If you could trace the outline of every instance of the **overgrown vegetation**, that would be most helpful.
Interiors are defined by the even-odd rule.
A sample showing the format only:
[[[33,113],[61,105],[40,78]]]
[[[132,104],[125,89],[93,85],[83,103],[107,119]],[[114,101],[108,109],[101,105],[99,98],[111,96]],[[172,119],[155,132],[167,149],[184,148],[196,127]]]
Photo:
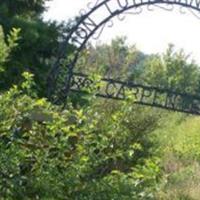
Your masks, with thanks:
[[[200,180],[199,176],[200,160],[199,117],[141,106],[134,104],[135,99],[131,98],[126,101],[105,100],[92,96],[71,96],[67,109],[61,109],[59,105],[54,105],[45,98],[44,80],[40,77],[45,77],[47,73],[44,69],[50,65],[58,44],[57,37],[60,31],[57,27],[68,28],[63,25],[42,21],[41,15],[44,10],[44,1],[17,1],[13,3],[9,0],[0,5],[1,14],[0,19],[2,27],[0,31],[0,127],[0,199],[5,200],[38,199],[45,200],[54,199],[97,200],[200,200]],[[195,94],[199,92],[200,74],[198,65],[189,61],[183,50],[175,53],[171,44],[164,55],[145,55],[134,46],[128,46],[123,38],[117,38],[109,45],[103,44],[96,47],[88,46],[78,64],[78,69],[82,71],[123,80],[129,80],[145,84],[175,89],[182,92],[187,92]],[[50,49],[52,44],[55,49]]]

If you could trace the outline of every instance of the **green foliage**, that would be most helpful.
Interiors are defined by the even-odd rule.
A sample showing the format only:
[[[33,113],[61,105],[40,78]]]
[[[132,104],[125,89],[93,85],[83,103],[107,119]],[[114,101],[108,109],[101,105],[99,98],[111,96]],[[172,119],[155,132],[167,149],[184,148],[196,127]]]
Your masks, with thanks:
[[[199,140],[199,119],[194,117],[176,113],[174,114],[166,112],[162,112],[157,109],[154,111],[142,108],[141,111],[138,107],[131,106],[126,102],[125,106],[119,103],[95,100],[99,103],[99,116],[102,116],[100,122],[105,121],[104,132],[113,134],[116,130],[118,135],[114,135],[117,144],[126,146],[127,150],[131,155],[133,151],[136,156],[133,162],[139,164],[140,171],[146,179],[150,173],[151,192],[157,190],[152,197],[154,199],[165,200],[172,199],[179,200],[183,199],[188,200],[195,200],[200,199],[199,176],[199,149],[200,145]],[[124,79],[124,75],[129,79],[134,80],[140,83],[157,86],[185,93],[198,94],[199,90],[199,77],[200,79],[199,66],[193,61],[189,61],[189,57],[181,50],[175,53],[173,45],[170,45],[166,52],[162,55],[153,55],[140,58],[138,50],[127,47],[123,39],[114,40],[111,45],[99,45],[97,48],[89,47],[79,63],[79,69],[97,73],[117,78]],[[153,175],[149,167],[146,174],[142,171],[141,160],[136,158],[141,157],[144,162],[147,162],[148,158],[152,161],[155,155],[160,158],[159,161],[155,166],[162,169],[154,170],[156,179],[152,179]],[[140,191],[136,188],[137,194],[131,196],[131,188],[124,193],[130,196],[123,195],[123,188],[122,186],[118,195],[120,199],[140,199],[140,192],[148,190],[148,184],[144,180],[145,184]],[[129,144],[131,140],[130,134],[135,142],[139,136],[139,145],[143,147],[139,151],[131,150]],[[127,184],[124,188],[129,188],[129,178],[130,174],[129,172],[125,179]],[[112,196],[112,189],[107,199],[116,198]],[[126,153],[120,156],[128,161]],[[97,108],[92,108],[90,103],[89,105],[95,114]],[[117,118],[117,123],[114,121],[112,117]],[[142,199],[149,199],[145,195]],[[122,58],[120,52],[124,52]],[[137,57],[141,59],[137,63]],[[121,136],[124,140],[118,140]],[[134,171],[138,168],[134,165]],[[144,134],[145,139],[140,136]],[[97,124],[96,127],[103,127]],[[113,149],[118,149],[117,145]],[[117,185],[114,181],[112,185]],[[93,138],[94,142],[98,139]],[[82,66],[90,66],[85,68]],[[122,151],[115,151],[120,153]],[[132,188],[134,184],[132,181]]]
[[[64,110],[40,97],[45,91],[45,80],[49,67],[56,55],[58,44],[57,38],[59,34],[65,27],[61,24],[46,22],[42,21],[41,15],[44,10],[44,0],[28,1],[16,0],[18,1],[4,1],[0,6],[0,23],[3,27],[0,31],[0,68],[1,82],[0,106],[0,199],[4,200],[38,199],[111,200],[162,200],[175,199],[196,200],[200,199],[199,177],[200,159],[199,119],[181,114],[174,114],[164,111],[135,105],[132,98],[124,102],[120,102],[98,99],[93,95],[86,97],[70,98],[74,101]],[[171,45],[163,56],[156,55],[146,56],[133,46],[128,46],[123,38],[118,38],[107,45],[89,46],[83,53],[77,68],[84,72],[93,72],[92,78],[98,82],[100,75],[145,83],[145,84],[164,87],[185,92],[195,93],[199,91],[199,67],[193,62],[187,62],[188,58],[183,51],[175,52]],[[92,88],[90,92],[94,92],[99,83]],[[68,49],[69,54],[73,49]]]
[[[0,194],[2,199],[61,199],[65,198],[72,199],[106,199],[153,199],[153,191],[156,189],[155,184],[160,172],[158,159],[147,159],[151,155],[150,146],[151,141],[148,136],[149,132],[157,127],[157,116],[155,116],[149,111],[138,118],[137,114],[141,109],[134,106],[131,101],[126,103],[114,103],[104,102],[104,110],[102,110],[102,102],[97,102],[88,107],[76,109],[69,107],[68,110],[60,111],[59,107],[53,105],[46,100],[37,98],[35,94],[31,93],[33,84],[33,76],[26,72],[22,75],[26,80],[19,86],[13,86],[11,89],[0,96],[0,146],[1,150],[0,157]],[[32,99],[29,95],[33,95]],[[132,115],[128,114],[132,111]]]
[[[95,47],[91,45],[86,49],[79,61],[78,65],[77,70],[86,73],[95,73],[100,74],[104,77],[109,77],[122,80],[130,80],[138,83],[165,88],[183,93],[198,94],[199,90],[200,75],[199,66],[193,61],[189,61],[189,56],[182,50],[175,52],[173,45],[169,45],[168,49],[166,51],[163,55],[145,55],[138,50],[137,50],[135,46],[127,46],[125,38],[117,38],[112,41],[110,45],[106,44],[100,44]]]
[[[42,16],[45,9],[45,2],[49,0],[19,0],[13,1],[7,0],[3,0],[0,6],[0,24],[3,28],[5,35],[9,35],[11,29],[15,26],[15,30],[20,30],[20,37],[17,42],[19,46],[13,50],[10,55],[10,59],[4,65],[6,69],[4,74],[3,81],[1,80],[0,90],[8,89],[14,84],[20,83],[22,79],[21,75],[24,71],[28,71],[34,74],[37,89],[43,97],[46,91],[45,87],[47,75],[51,67],[52,67],[53,61],[57,55],[58,45],[59,47],[58,37],[61,37],[61,33],[63,33],[64,29],[67,29],[67,25],[61,23],[53,22],[47,22],[43,21]],[[7,38],[7,44],[16,45],[9,42],[13,41]],[[11,37],[14,37],[15,32],[13,32]]]
[[[5,61],[8,56],[8,49],[7,51],[8,48],[5,42],[4,34],[2,28],[0,28],[0,46],[1,50],[0,57],[0,62],[1,64],[5,62]],[[1,72],[3,70],[1,65]]]
[[[127,45],[125,37],[120,37],[113,40],[112,41],[110,45],[106,44],[99,44],[96,46],[89,45],[85,52],[83,53],[82,57],[79,61],[77,68],[80,72],[80,70],[85,73],[96,73],[100,74],[104,77],[120,78],[121,80],[129,78],[133,79],[135,77],[139,74],[140,74],[142,69],[141,64],[146,57],[143,53],[138,50],[137,49],[134,45],[130,46]]]
[[[22,15],[25,17],[29,16],[28,17],[40,14],[45,10],[45,2],[51,0],[28,0],[30,1],[24,0],[15,0],[15,3],[9,0],[3,0],[0,6],[1,13],[3,13],[3,15],[12,16],[18,15]]]
[[[152,56],[147,59],[144,65],[145,69],[144,72],[140,78],[145,82],[150,85],[158,86],[176,91],[178,91],[184,93],[189,93],[194,94],[198,92],[199,88],[199,83],[200,73],[198,65],[193,61],[189,62],[188,60],[189,56],[186,55],[182,49],[178,52],[174,52],[174,50],[173,45],[169,45],[169,46],[165,54],[162,56],[156,55],[158,56]]]
[[[5,62],[7,61],[10,54],[13,49],[17,46],[17,42],[19,38],[20,29],[13,28],[10,32],[8,36],[6,37],[8,38],[5,38],[2,27],[0,25],[0,50],[1,48],[0,55],[0,72],[6,71],[5,70]]]
[[[159,157],[163,158],[161,160],[162,172],[162,176],[160,184],[160,188],[156,195],[156,199],[170,200],[171,199],[179,200],[180,199],[193,200],[197,200],[200,198],[200,194],[199,181],[200,183],[199,174],[199,136],[198,132],[199,128],[199,118],[192,116],[188,117],[185,115],[175,114],[171,115],[165,119],[165,121],[161,122],[160,127],[155,132],[156,137],[154,137],[154,141],[157,141],[158,143],[154,148],[156,147]]]
[[[18,41],[20,37],[19,38],[20,30],[19,28],[12,28],[12,31],[11,29],[10,33],[7,38],[8,47],[11,49],[16,47],[18,45],[17,41]]]

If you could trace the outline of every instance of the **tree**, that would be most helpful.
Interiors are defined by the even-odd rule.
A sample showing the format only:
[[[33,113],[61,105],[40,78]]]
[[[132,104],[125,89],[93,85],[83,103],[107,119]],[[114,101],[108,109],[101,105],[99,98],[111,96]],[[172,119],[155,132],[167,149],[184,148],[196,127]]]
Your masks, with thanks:
[[[200,73],[198,65],[193,61],[189,62],[188,60],[189,56],[185,54],[183,50],[178,51],[180,52],[175,52],[174,49],[173,45],[169,45],[168,49],[167,49],[166,53],[161,56],[157,55],[155,56],[153,55],[148,58],[145,63],[145,68],[144,73],[143,73],[141,78],[145,84],[161,87],[184,93],[187,93],[194,94],[198,92],[200,76]]]
[[[2,28],[0,25],[0,50],[1,48],[0,57],[0,68],[1,80],[1,84],[5,82],[4,76],[6,68],[5,65],[6,61],[8,61],[11,53],[14,49],[18,45],[17,42],[19,38],[20,29],[17,29],[13,28],[10,32],[6,38],[5,36]],[[7,39],[7,43],[6,41]]]
[[[123,80],[126,80],[130,78],[132,79],[140,74],[141,70],[141,64],[146,57],[143,53],[138,50],[137,49],[134,45],[130,46],[129,47],[126,43],[126,38],[124,37],[120,37],[112,40],[110,45],[106,44],[100,44],[95,47],[91,45],[87,48],[79,62],[78,65],[77,69],[84,72],[85,73],[96,73],[101,75],[104,77],[115,78]]]
[[[3,15],[6,15],[11,17],[19,15],[24,15],[22,16],[27,17],[36,16],[42,14],[46,8],[45,7],[45,2],[51,0],[16,0],[13,4],[13,1],[11,0],[2,0],[0,8],[1,11],[3,11]]]
[[[18,42],[18,48],[11,52],[10,58],[5,65],[6,67],[4,76],[6,81],[2,83],[0,89],[8,89],[12,84],[16,84],[20,82],[22,78],[21,75],[23,71],[29,71],[34,74],[35,80],[37,84],[37,88],[43,96],[45,92],[46,77],[52,65],[53,60],[57,55],[57,50],[59,45],[58,38],[61,33],[64,26],[55,22],[44,22],[42,18],[42,14],[46,8],[45,7],[45,0],[30,0],[32,1],[22,0],[12,1],[8,0],[4,0],[0,6],[0,23],[2,26],[5,34],[8,34],[13,27],[17,29],[21,29],[20,38]]]

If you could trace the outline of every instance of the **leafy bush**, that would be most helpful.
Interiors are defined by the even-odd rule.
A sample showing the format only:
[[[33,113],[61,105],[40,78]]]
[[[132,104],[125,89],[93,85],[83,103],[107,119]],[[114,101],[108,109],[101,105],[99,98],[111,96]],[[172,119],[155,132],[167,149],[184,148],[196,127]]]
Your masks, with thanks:
[[[155,185],[160,172],[157,159],[148,160],[151,155],[150,146],[151,142],[148,135],[157,125],[157,117],[153,117],[152,112],[142,115],[138,118],[137,113],[142,108],[134,106],[131,102],[113,104],[112,108],[109,102],[104,102],[104,111],[100,103],[95,103],[90,107],[76,109],[71,106],[66,110],[61,111],[60,107],[51,104],[45,99],[39,99],[34,91],[33,76],[26,72],[22,74],[25,80],[20,86],[14,86],[8,91],[0,95],[0,147],[1,151],[0,156],[0,193],[1,199],[89,199],[153,199],[153,192],[156,188]],[[134,115],[128,115],[131,111]],[[115,105],[119,108],[115,110]]]
[[[11,52],[17,45],[17,40],[19,39],[19,35],[20,29],[13,28],[10,32],[10,33],[7,37],[6,39],[2,28],[0,25],[0,50],[1,48],[0,55],[0,73],[4,71],[5,71],[5,67],[4,64],[7,60]],[[7,43],[6,41],[7,39]]]

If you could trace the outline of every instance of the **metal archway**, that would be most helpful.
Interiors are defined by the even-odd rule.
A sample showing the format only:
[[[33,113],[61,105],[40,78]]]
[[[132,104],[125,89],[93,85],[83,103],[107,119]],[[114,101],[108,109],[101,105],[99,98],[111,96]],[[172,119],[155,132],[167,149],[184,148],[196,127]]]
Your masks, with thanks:
[[[180,12],[184,12],[184,8],[188,9],[196,16],[200,18],[197,14],[200,14],[200,0],[96,0],[93,2],[88,4],[87,10],[80,10],[80,16],[75,19],[69,32],[65,35],[56,61],[50,72],[47,82],[48,86],[48,95],[54,102],[58,103],[65,102],[70,90],[75,91],[80,91],[83,89],[91,86],[92,82],[87,76],[79,74],[74,74],[74,69],[78,59],[85,46],[90,38],[98,39],[101,35],[105,27],[113,27],[112,17],[116,17],[120,20],[124,20],[126,14],[140,14],[145,6],[151,12],[155,6],[169,11],[173,10],[175,5],[180,7]],[[200,98],[196,96],[192,96],[187,94],[182,94],[153,87],[148,87],[140,85],[135,85],[131,83],[118,82],[114,80],[103,79],[102,81],[108,84],[106,87],[108,91],[100,92],[96,95],[108,98],[121,99],[125,99],[125,92],[122,98],[118,97],[125,88],[142,88],[142,94],[139,102],[137,103],[141,104],[164,108],[184,112],[196,114],[200,114]],[[156,103],[156,97],[158,93],[166,95],[165,102],[164,104]],[[109,90],[111,84],[115,89],[117,84],[119,84],[120,92],[109,94],[108,89]],[[152,91],[154,91],[154,96],[150,103],[141,101],[146,97],[151,96]],[[66,50],[73,46],[76,49],[72,55],[66,55]],[[184,108],[176,108],[180,105],[180,101],[183,102]],[[101,18],[96,16],[100,13],[102,14]],[[176,107],[176,101],[179,102]],[[149,95],[145,94],[146,90]],[[190,103],[186,103],[190,99]],[[169,106],[167,102],[170,102]],[[137,95],[139,95],[138,91]]]

